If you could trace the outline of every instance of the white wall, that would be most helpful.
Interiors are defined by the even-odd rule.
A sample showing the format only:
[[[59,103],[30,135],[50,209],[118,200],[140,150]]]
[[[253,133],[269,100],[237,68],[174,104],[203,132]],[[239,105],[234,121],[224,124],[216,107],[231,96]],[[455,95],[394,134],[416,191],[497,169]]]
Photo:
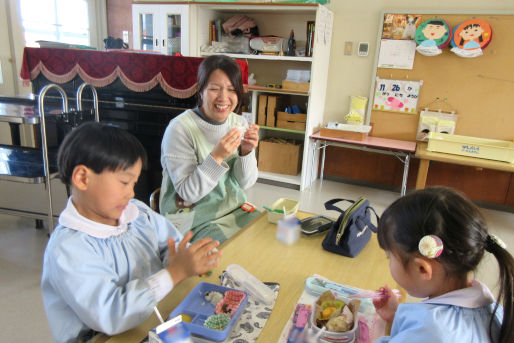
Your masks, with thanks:
[[[479,11],[483,12],[504,10],[512,13],[514,9],[514,0],[493,0],[485,1],[451,0],[416,1],[410,0],[360,0],[356,1],[342,0],[332,0],[328,7],[334,12],[334,21],[327,93],[324,118],[325,122],[332,121],[342,121],[344,115],[348,112],[349,100],[350,95],[358,95],[369,97],[374,61],[376,52],[375,48],[377,40],[381,11],[386,10],[414,10],[411,12],[422,11],[451,11],[457,13],[462,13],[466,11]],[[370,51],[368,57],[360,57],[355,54],[357,42],[370,42]],[[344,41],[353,41],[353,53],[350,57],[344,55]]]
[[[17,19],[12,17],[10,9],[13,5],[16,6],[15,2],[13,3],[9,0],[2,0],[0,4],[0,59],[2,74],[2,82],[0,85],[0,94],[12,96],[16,94],[18,90],[18,87],[15,76],[19,75],[19,70],[16,74],[16,56],[12,56],[13,48],[10,43],[12,38],[9,34],[9,23]]]

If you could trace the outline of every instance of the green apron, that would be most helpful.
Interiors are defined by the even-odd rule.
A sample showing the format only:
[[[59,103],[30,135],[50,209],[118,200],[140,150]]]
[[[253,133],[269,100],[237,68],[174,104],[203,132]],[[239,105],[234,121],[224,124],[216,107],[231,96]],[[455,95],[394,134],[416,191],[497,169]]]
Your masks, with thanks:
[[[236,151],[224,160],[230,168],[222,177],[212,191],[194,204],[184,202],[177,193],[167,173],[163,170],[163,184],[161,188],[161,195],[160,208],[163,215],[176,226],[179,231],[184,234],[191,229],[193,233],[192,241],[207,237],[223,242],[242,228],[258,215],[258,211],[248,213],[239,207],[246,202],[246,195],[234,176],[233,168],[237,158],[237,151]],[[190,112],[187,113],[178,119],[190,131],[198,164],[200,165],[215,147],[207,141],[192,117]],[[236,115],[232,113],[227,119],[231,127],[237,126],[238,121]]]

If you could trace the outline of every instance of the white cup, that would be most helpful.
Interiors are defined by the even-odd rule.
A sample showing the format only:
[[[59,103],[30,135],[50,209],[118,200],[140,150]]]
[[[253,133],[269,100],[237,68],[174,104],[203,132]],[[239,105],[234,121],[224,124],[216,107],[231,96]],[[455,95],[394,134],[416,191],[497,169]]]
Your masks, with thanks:
[[[277,224],[277,232],[276,236],[278,240],[288,245],[293,244],[299,239],[301,227],[299,219],[293,216],[289,217],[286,217],[279,220]]]

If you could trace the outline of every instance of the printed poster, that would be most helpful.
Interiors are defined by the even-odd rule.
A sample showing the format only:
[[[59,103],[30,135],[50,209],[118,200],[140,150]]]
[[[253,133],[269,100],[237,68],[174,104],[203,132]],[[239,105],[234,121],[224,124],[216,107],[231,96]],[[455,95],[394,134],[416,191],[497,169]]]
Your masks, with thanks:
[[[385,14],[384,19],[381,39],[401,39],[414,40],[417,27],[421,24],[422,19],[421,15],[393,14]]]
[[[410,113],[414,114],[417,113],[417,105],[420,89],[423,82],[419,81],[400,80],[382,79],[377,78],[373,106],[373,110],[386,111],[404,113]]]

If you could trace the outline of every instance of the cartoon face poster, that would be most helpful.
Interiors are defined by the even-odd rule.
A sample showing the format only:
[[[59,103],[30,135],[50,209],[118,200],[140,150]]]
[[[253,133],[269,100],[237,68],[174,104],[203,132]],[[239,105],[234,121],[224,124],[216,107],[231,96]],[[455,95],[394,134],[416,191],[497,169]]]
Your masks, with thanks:
[[[451,43],[453,52],[462,57],[476,57],[482,55],[482,50],[490,43],[492,36],[492,28],[486,21],[478,19],[473,19],[464,22],[456,26],[453,33],[453,37]]]
[[[422,82],[423,81],[394,80],[386,79],[377,79],[373,106],[373,110],[387,111],[405,113],[410,113],[415,114],[417,111],[417,103]]]
[[[417,27],[421,24],[421,15],[399,14],[385,14],[384,19],[382,34],[382,39],[403,39],[414,40]]]
[[[432,19],[422,22],[416,30],[415,39],[418,46],[417,51],[426,56],[433,56],[442,53],[442,49],[450,42],[452,35],[452,31],[448,23],[441,19]]]

